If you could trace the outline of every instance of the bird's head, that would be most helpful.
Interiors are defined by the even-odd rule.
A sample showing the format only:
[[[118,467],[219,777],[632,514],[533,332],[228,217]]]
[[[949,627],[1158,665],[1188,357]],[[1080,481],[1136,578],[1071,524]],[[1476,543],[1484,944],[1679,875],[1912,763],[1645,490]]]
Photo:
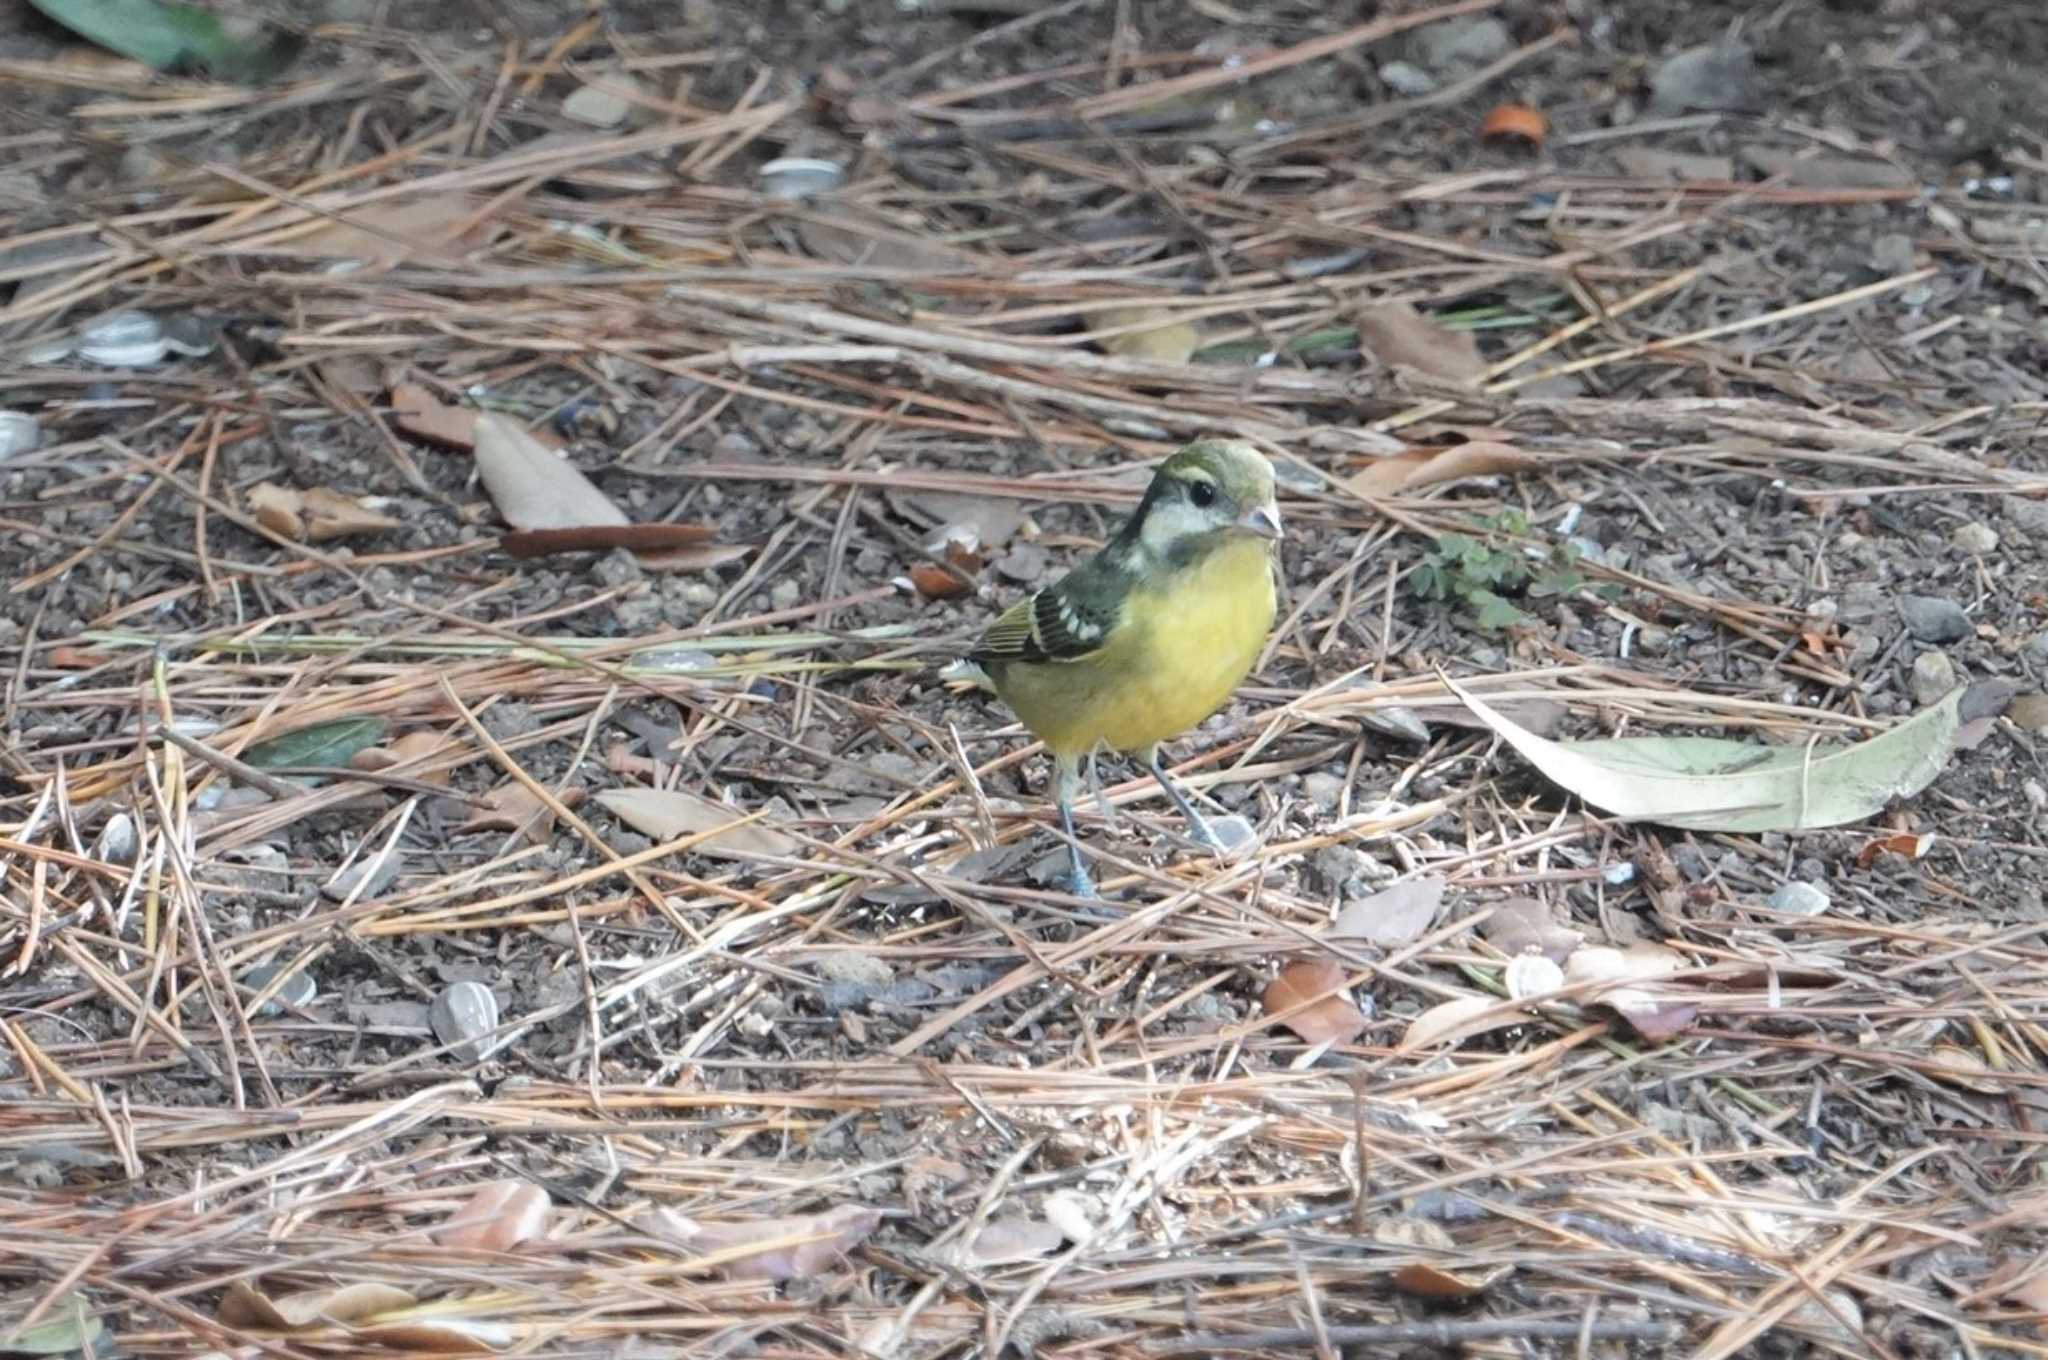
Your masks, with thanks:
[[[1140,546],[1159,558],[1176,557],[1218,536],[1244,534],[1274,542],[1282,536],[1275,496],[1275,482],[1271,464],[1252,444],[1241,440],[1204,440],[1189,445],[1161,463],[1129,529]]]

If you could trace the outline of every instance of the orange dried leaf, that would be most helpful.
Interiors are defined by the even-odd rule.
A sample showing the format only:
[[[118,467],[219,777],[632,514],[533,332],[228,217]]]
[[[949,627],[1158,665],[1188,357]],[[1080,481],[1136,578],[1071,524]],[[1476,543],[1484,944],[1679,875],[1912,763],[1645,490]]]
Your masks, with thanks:
[[[1414,1263],[1398,1269],[1393,1276],[1394,1286],[1403,1292],[1417,1297],[1433,1299],[1466,1299],[1483,1292],[1511,1272],[1512,1267],[1500,1266],[1481,1272],[1458,1272],[1428,1263]]]
[[[1307,960],[1289,964],[1264,991],[1261,1002],[1265,1013],[1310,1043],[1347,1042],[1363,1031],[1369,1022],[1343,988],[1345,973],[1338,965],[1322,960]]]
[[[1884,853],[1898,854],[1910,861],[1917,861],[1925,856],[1937,839],[1932,833],[1896,832],[1875,838],[1860,847],[1856,860],[1858,868],[1867,869]]]
[[[543,1233],[553,1206],[547,1192],[537,1185],[521,1180],[500,1180],[477,1186],[466,1204],[435,1232],[435,1238],[442,1246],[491,1251],[506,1251]]]
[[[1484,140],[1517,140],[1540,147],[1547,138],[1548,122],[1544,114],[1529,105],[1516,103],[1504,103],[1496,106],[1489,112],[1482,125],[1481,135]]]
[[[58,669],[88,669],[107,663],[113,659],[109,655],[68,644],[59,644],[49,648],[44,658],[45,665]]]
[[[909,578],[920,595],[928,599],[946,599],[955,598],[969,593],[969,586],[956,575],[933,563],[919,562],[912,565],[909,570]]]
[[[300,513],[305,519],[307,539],[316,543],[359,534],[387,531],[402,526],[399,520],[374,510],[362,501],[325,488],[315,487],[299,493],[301,502]]]
[[[621,547],[648,553],[672,552],[680,548],[701,546],[716,535],[709,525],[668,523],[646,524],[619,524],[603,523],[583,526],[515,530],[500,537],[500,547],[511,556],[524,559],[569,552],[604,551]]]
[[[819,1214],[702,1224],[665,1211],[659,1212],[655,1231],[682,1239],[691,1249],[710,1259],[731,1280],[781,1281],[821,1273],[871,1235],[881,1222],[881,1211],[862,1205],[845,1205]]]
[[[1357,317],[1360,346],[1391,368],[1409,368],[1429,378],[1459,386],[1474,386],[1483,378],[1486,366],[1471,332],[1448,329],[1405,302],[1390,302],[1367,307]]]
[[[1443,448],[1417,449],[1376,460],[1348,480],[1352,490],[1363,497],[1387,497],[1465,478],[1507,475],[1535,467],[1539,461],[1536,456],[1509,443],[1495,441],[1474,441]]]

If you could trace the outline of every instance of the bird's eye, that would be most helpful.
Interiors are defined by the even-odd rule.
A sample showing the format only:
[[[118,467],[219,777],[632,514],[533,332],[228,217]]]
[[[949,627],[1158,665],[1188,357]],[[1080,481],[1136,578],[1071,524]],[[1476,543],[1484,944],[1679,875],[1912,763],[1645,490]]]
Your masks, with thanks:
[[[1208,480],[1197,480],[1190,483],[1189,491],[1190,499],[1196,507],[1206,508],[1215,502],[1217,491],[1215,485]]]

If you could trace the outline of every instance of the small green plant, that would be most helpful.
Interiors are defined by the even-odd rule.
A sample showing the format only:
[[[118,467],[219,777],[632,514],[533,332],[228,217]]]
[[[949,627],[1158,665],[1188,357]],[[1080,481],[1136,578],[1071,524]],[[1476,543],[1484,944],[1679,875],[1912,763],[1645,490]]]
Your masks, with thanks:
[[[1581,550],[1569,543],[1554,544],[1542,558],[1532,557],[1517,541],[1528,533],[1527,517],[1517,510],[1505,510],[1482,522],[1479,534],[1453,533],[1442,534],[1411,577],[1413,591],[1423,599],[1461,602],[1471,610],[1476,626],[1490,634],[1528,620],[1530,614],[1513,601],[1519,598],[1565,597],[1587,587],[1586,577],[1577,569]],[[1595,593],[1611,595],[1615,588],[1602,586]]]

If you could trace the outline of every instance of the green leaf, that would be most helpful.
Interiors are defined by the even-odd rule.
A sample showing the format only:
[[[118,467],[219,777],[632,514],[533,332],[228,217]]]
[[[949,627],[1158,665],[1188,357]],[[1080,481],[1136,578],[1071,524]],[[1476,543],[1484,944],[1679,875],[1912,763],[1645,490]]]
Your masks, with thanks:
[[[1524,612],[1508,601],[1491,592],[1479,592],[1471,599],[1476,608],[1475,617],[1478,628],[1487,632],[1498,632],[1525,621],[1528,617]]]
[[[274,77],[294,61],[305,45],[304,37],[291,31],[236,21],[225,22],[218,16],[196,7],[150,0],[30,0],[46,16],[104,48],[159,70],[196,65],[219,77],[254,84]]]
[[[10,1340],[0,1340],[0,1353],[33,1356],[60,1356],[83,1352],[87,1355],[94,1354],[106,1328],[99,1317],[86,1311],[85,1301],[74,1295],[61,1300],[39,1323]],[[5,1338],[9,1328],[0,1323],[0,1338]]]
[[[314,766],[345,767],[354,755],[378,742],[386,731],[383,720],[371,717],[356,717],[309,725],[254,744],[241,754],[242,762],[260,769]]]

